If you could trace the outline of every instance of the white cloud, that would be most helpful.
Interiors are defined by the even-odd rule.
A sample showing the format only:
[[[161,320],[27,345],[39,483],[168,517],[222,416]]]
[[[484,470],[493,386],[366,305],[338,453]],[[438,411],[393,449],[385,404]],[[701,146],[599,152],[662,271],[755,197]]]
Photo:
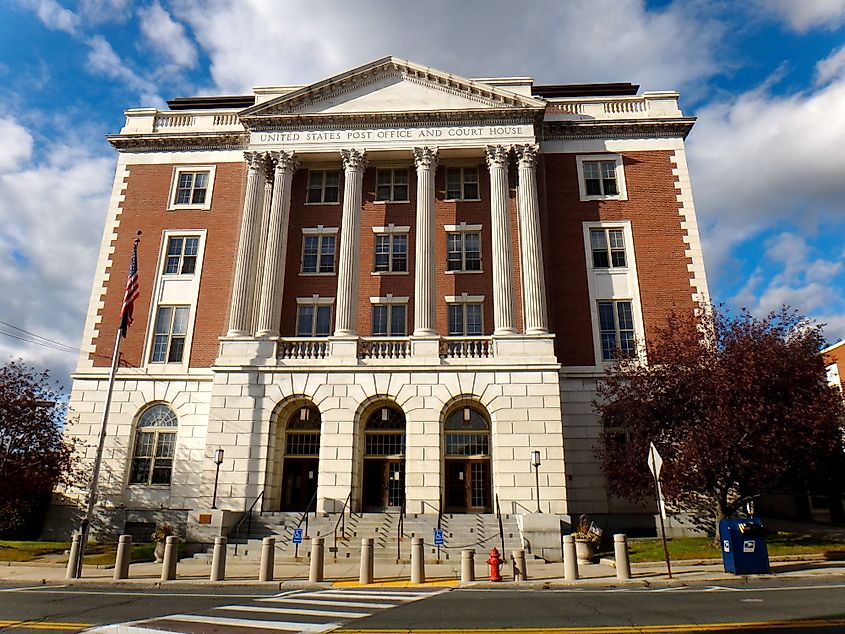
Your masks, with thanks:
[[[23,6],[35,12],[37,16],[46,27],[52,30],[59,30],[72,34],[76,32],[80,24],[80,20],[78,15],[64,7],[55,0],[19,0]]]
[[[96,155],[86,148],[54,141],[32,153],[32,133],[10,117],[0,116],[0,156],[6,168],[0,174],[0,298],[0,320],[75,347],[79,346],[102,228],[114,171],[113,157]],[[54,376],[68,385],[68,375],[76,360],[74,355],[28,344],[3,336],[0,340],[0,363],[11,357],[23,357],[29,362],[53,369]],[[17,145],[22,139],[30,151],[22,152]]]
[[[109,22],[125,22],[131,15],[131,8],[132,0],[78,0],[77,12],[86,23],[94,25]]]
[[[845,19],[845,0],[757,0],[756,3],[758,7],[784,21],[791,29],[802,33],[812,28],[818,27],[832,29],[842,24]]]
[[[652,89],[692,87],[721,68],[714,57],[722,27],[694,4],[674,4],[663,10],[647,11],[642,0],[540,0],[518,7],[504,0],[465,0],[459,3],[442,0],[386,6],[373,0],[357,2],[290,0],[281,9],[275,0],[174,0],[173,11],[182,21],[188,23],[210,58],[214,90],[231,93],[248,90],[255,85],[309,83],[389,54],[467,76],[532,74],[539,82],[554,83],[610,81],[631,81]]]
[[[171,64],[182,67],[191,68],[196,66],[198,59],[197,50],[187,35],[184,25],[176,21],[172,17],[159,3],[156,2],[148,7],[139,9],[140,27],[142,34],[151,47]]]
[[[90,48],[87,58],[87,67],[90,72],[121,81],[129,88],[139,93],[139,103],[145,106],[155,107],[163,104],[163,100],[157,93],[157,88],[155,84],[139,76],[123,62],[106,39],[100,35],[96,35],[87,42]]]
[[[816,66],[816,81],[817,85],[823,85],[835,80],[845,78],[845,45],[834,51],[826,58],[818,62]]]

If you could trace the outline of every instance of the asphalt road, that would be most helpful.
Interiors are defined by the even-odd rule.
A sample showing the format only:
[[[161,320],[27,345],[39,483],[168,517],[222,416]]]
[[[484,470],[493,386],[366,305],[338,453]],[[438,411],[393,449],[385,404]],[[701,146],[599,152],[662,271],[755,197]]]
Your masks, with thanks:
[[[18,632],[77,631],[98,625],[143,621],[142,627],[181,632],[233,632],[292,631],[325,632],[340,626],[345,632],[427,630],[432,633],[453,630],[501,631],[511,629],[573,633],[611,634],[677,632],[845,632],[845,584],[832,577],[788,581],[766,580],[760,582],[662,588],[590,589],[555,590],[461,589],[449,591],[391,588],[328,588],[316,591],[276,591],[254,588],[224,588],[162,589],[0,585],[0,629]]]

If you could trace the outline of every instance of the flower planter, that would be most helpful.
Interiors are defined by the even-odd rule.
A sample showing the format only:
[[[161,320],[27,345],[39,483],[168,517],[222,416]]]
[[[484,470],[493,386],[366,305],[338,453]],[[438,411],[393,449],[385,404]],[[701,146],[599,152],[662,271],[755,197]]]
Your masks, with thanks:
[[[155,561],[157,563],[162,563],[163,561],[165,546],[165,542],[156,542],[154,551]]]
[[[576,557],[579,564],[592,564],[594,556],[594,544],[591,540],[575,538]]]

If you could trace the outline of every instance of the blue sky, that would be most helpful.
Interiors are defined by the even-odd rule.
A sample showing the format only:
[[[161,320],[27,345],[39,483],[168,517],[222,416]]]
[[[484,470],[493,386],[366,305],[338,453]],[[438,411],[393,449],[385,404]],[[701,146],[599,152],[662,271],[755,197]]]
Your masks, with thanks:
[[[688,141],[689,159],[711,293],[714,300],[764,313],[786,303],[826,324],[829,342],[845,338],[845,239],[845,0],[689,0],[644,2],[637,0],[465,0],[458,2],[239,0],[8,0],[0,5],[0,297],[0,332],[31,338],[12,326],[64,345],[36,345],[0,333],[0,361],[14,356],[50,368],[64,382],[76,361],[72,349],[79,346],[113,177],[115,156],[103,137],[120,129],[125,107],[162,106],[167,98],[200,94],[248,94],[253,86],[310,83],[385,55],[394,55],[464,76],[532,75],[539,84],[630,80],[646,90],[679,89],[683,110],[700,118]]]

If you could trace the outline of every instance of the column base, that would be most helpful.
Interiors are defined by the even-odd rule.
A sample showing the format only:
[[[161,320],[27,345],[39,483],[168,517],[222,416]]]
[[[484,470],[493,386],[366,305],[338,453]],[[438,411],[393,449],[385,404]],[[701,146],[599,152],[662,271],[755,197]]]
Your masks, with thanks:
[[[440,349],[440,337],[435,334],[434,336],[419,336],[415,333],[411,340],[411,354],[414,359],[419,361],[425,359],[437,360],[439,363]]]

